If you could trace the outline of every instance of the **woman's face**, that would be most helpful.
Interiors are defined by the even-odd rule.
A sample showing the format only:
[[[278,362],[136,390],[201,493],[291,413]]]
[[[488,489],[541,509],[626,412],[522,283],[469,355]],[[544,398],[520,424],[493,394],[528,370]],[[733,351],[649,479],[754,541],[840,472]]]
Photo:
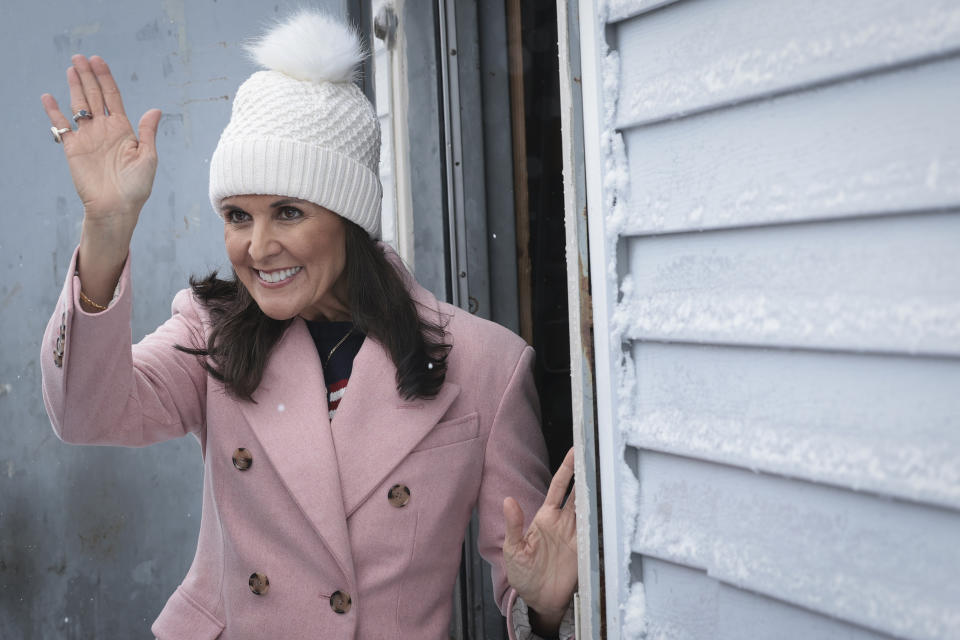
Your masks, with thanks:
[[[227,254],[240,280],[264,313],[273,319],[284,320],[299,316],[309,320],[349,320],[345,270],[345,225],[340,216],[316,204],[290,197],[263,195],[240,195],[222,199],[220,211],[224,221],[224,237]]]

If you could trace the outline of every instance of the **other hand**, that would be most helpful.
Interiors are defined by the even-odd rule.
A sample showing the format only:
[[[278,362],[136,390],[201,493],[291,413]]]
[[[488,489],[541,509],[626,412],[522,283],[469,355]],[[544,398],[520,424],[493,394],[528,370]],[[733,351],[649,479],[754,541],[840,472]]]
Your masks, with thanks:
[[[62,134],[63,146],[75,187],[84,207],[85,221],[109,226],[112,231],[125,231],[132,235],[140,210],[151,192],[157,165],[156,134],[161,114],[157,109],[148,110],[139,121],[137,138],[126,115],[119,90],[105,61],[96,55],[88,59],[80,54],[72,57],[73,65],[67,71],[72,114],[84,109],[93,117],[77,119],[77,129]],[[45,94],[40,98],[52,125],[61,128],[71,127],[74,122],[61,112],[55,99],[49,94]]]
[[[574,473],[573,449],[571,448],[551,482],[544,503],[537,512],[529,528],[523,533],[524,513],[514,498],[506,498],[503,507],[506,529],[503,552],[508,581],[530,608],[534,610],[548,628],[560,622],[577,585],[577,554],[575,500],[572,493],[564,505],[563,499]]]

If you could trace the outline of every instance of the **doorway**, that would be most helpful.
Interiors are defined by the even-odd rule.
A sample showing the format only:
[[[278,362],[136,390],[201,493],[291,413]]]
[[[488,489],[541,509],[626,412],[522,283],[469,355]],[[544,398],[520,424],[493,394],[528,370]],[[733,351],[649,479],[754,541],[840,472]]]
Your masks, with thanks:
[[[384,0],[373,3],[376,101],[390,158],[382,160],[382,179],[385,188],[384,235],[413,268],[419,281],[439,298],[506,326],[523,337],[536,349],[535,377],[541,403],[542,427],[553,472],[572,444],[571,394],[560,116],[556,5],[530,0],[513,0],[477,3],[472,0],[435,0],[432,4],[407,0]],[[477,528],[475,518],[465,539],[451,638],[494,640],[507,637],[503,619],[491,594],[489,568],[475,551]]]

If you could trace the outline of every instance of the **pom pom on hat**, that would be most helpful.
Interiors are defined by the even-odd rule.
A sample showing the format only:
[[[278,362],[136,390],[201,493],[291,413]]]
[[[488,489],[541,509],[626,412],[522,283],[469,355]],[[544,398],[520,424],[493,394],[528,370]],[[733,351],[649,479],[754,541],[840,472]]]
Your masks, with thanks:
[[[357,77],[357,67],[367,55],[359,35],[355,29],[325,14],[307,10],[303,10],[286,20],[279,23],[264,35],[245,47],[253,60],[263,68],[280,72],[302,81],[343,83],[355,81]]]
[[[268,69],[254,73],[239,88],[233,102],[231,119],[222,133],[210,163],[209,198],[217,213],[222,199],[234,195],[262,194],[293,197],[318,204],[361,226],[373,237],[379,236],[382,189],[379,178],[380,128],[375,108],[353,81],[357,66],[366,56],[358,31],[335,18],[313,11],[303,11],[278,24],[247,48],[254,60]]]

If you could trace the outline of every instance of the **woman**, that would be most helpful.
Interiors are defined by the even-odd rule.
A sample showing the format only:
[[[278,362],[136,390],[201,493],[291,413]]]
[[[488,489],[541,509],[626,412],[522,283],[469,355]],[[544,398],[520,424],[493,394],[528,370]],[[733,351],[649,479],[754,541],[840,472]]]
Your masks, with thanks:
[[[134,137],[114,80],[102,58],[75,56],[67,73],[75,131],[49,94],[42,97],[57,143],[61,141],[85,211],[81,239],[42,345],[43,396],[57,436],[71,443],[139,446],[192,433],[200,442],[204,458],[203,512],[195,561],[151,629],[158,638],[446,638],[463,534],[474,507],[480,515],[479,551],[493,566],[494,589],[513,638],[529,624],[542,637],[557,634],[576,582],[573,505],[561,503],[573,471],[570,454],[543,497],[548,477],[531,372],[532,350],[510,332],[438,301],[411,278],[391,250],[373,239],[380,225],[379,126],[374,109],[350,79],[363,54],[355,32],[322,15],[303,12],[270,32],[251,49],[263,70],[252,75],[237,91],[232,114],[211,161],[210,200],[224,222],[224,240],[235,278],[195,280],[175,297],[172,318],[135,346],[129,345],[131,297],[129,243],[155,174],[158,110],[146,112]],[[524,535],[524,515],[542,504]]]

